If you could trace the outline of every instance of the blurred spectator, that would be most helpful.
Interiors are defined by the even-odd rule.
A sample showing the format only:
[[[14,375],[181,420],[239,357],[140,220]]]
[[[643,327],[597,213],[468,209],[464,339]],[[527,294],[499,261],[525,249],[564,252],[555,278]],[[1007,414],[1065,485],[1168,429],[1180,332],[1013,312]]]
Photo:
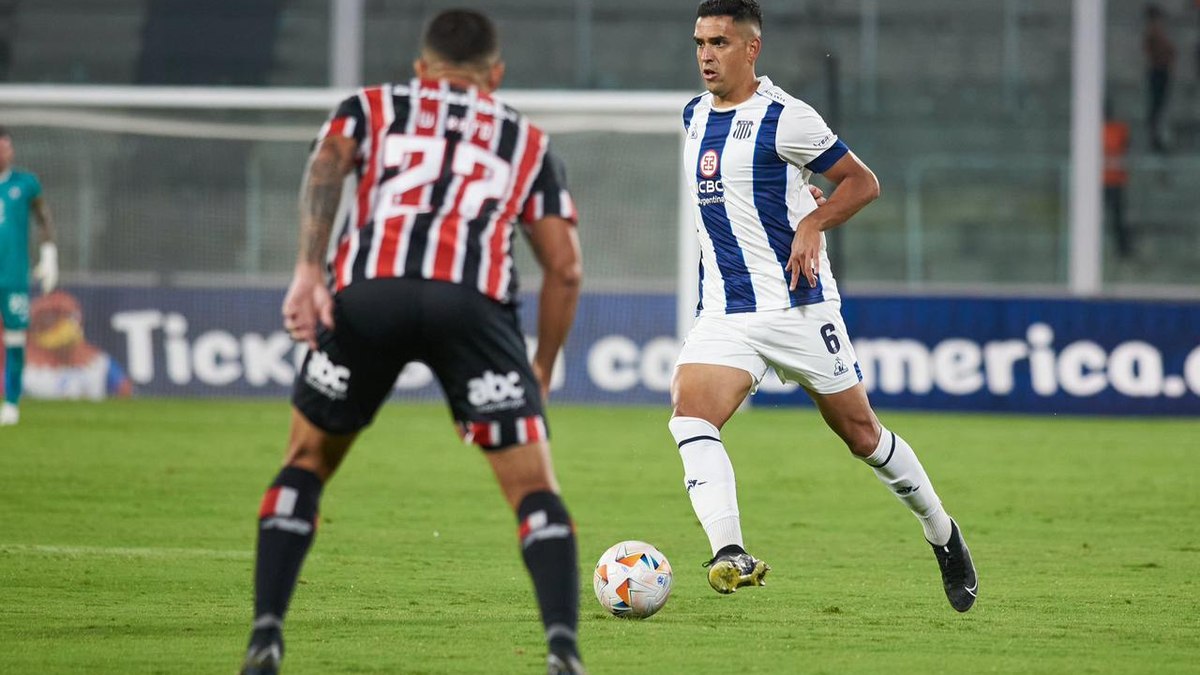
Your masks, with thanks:
[[[1124,194],[1128,181],[1128,175],[1126,164],[1130,140],[1130,129],[1128,123],[1116,118],[1111,101],[1105,103],[1105,121],[1103,129],[1104,169],[1103,171],[1104,202],[1109,221],[1114,231],[1118,254],[1123,260],[1132,257],[1133,251],[1132,236],[1124,217]]]
[[[129,397],[132,393],[132,383],[120,365],[106,353],[85,340],[80,303],[71,295],[62,290],[38,297],[31,305],[31,319],[24,383],[26,393],[33,398],[50,399],[86,399],[99,400],[109,397]]]
[[[1167,33],[1165,25],[1165,16],[1161,7],[1153,2],[1145,6],[1145,25],[1143,37],[1143,48],[1147,59],[1148,103],[1147,121],[1149,129],[1152,149],[1157,152],[1165,151],[1165,141],[1163,136],[1162,119],[1167,100],[1171,72],[1176,56],[1176,50]]]

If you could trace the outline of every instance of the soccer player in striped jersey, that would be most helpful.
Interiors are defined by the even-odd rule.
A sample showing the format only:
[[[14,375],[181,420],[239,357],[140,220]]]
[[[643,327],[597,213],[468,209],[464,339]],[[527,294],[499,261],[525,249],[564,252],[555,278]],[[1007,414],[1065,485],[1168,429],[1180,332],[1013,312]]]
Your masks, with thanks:
[[[549,151],[547,135],[492,93],[504,76],[495,28],[488,18],[475,11],[453,10],[440,13],[425,28],[414,80],[365,88],[341,103],[321,131],[302,188],[300,255],[282,310],[287,331],[310,347],[295,384],[291,433],[285,464],[262,500],[256,569],[255,621],[243,672],[249,675],[277,672],[283,651],[282,623],[300,568],[316,530],[319,494],[358,434],[373,419],[404,365],[416,359],[428,364],[438,378],[463,439],[481,446],[517,519],[517,534],[542,615],[548,647],[547,668],[552,673],[583,673],[576,642],[579,585],[575,534],[552,468],[543,406],[556,356],[565,341],[577,305],[581,268],[573,205],[559,160]],[[543,271],[536,352],[530,364],[514,304],[517,282],[510,248],[518,224],[523,224]],[[330,244],[344,178],[352,172],[358,180],[347,214]]]
[[[50,293],[58,283],[57,250],[54,239],[54,225],[37,175],[13,167],[15,153],[10,131],[0,126],[0,316],[3,326],[4,360],[3,401],[0,405],[0,427],[19,423],[19,401],[22,395],[27,333],[30,315],[29,277],[30,273],[29,215],[33,214],[38,222],[39,260],[33,271],[34,276],[40,280],[43,294]]]
[[[840,299],[826,253],[824,232],[843,223],[880,194],[877,179],[811,107],[754,73],[761,46],[762,15],[755,0],[707,0],[699,5],[694,35],[698,65],[708,92],[689,101],[683,112],[685,178],[694,188],[694,216],[700,244],[700,301],[697,320],[682,347],[672,385],[673,415],[669,425],[683,460],[686,488],[696,514],[710,541],[709,582],[716,591],[728,594],[743,586],[762,585],[769,566],[744,549],[733,468],[720,437],[720,429],[771,368],[785,381],[797,382],[807,390],[829,427],[917,517],[939,563],[945,592],[954,609],[965,612],[974,602],[978,584],[970,555],[955,521],[948,516],[912,448],[898,435],[883,427],[870,406],[853,349],[840,313]],[[838,186],[826,202],[818,204],[806,185],[813,172],[821,174]]]

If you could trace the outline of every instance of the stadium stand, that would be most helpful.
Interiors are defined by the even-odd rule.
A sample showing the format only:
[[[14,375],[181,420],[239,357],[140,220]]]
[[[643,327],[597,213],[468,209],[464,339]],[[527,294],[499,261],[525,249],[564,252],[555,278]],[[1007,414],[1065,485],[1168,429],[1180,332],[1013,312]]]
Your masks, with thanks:
[[[867,3],[796,0],[768,7],[767,40],[787,35],[786,44],[767,50],[759,70],[818,108],[881,176],[885,196],[838,237],[843,279],[871,281],[918,280],[1060,283],[1065,279],[1064,186],[1068,143],[1070,63],[1070,3],[965,0],[949,8],[939,0]],[[240,10],[239,21],[263,39],[230,41],[242,46],[224,61],[203,57],[206,45],[230,48],[205,29],[167,39],[175,0],[112,0],[100,6],[85,0],[1,1],[0,72],[13,82],[325,85],[328,77],[329,7],[321,0],[258,3]],[[555,0],[496,0],[488,5],[506,35],[511,89],[696,89],[687,17],[695,6],[692,0],[651,3],[629,0],[577,4]],[[1196,279],[1194,213],[1200,210],[1200,195],[1186,187],[1200,181],[1200,120],[1192,119],[1200,89],[1184,49],[1196,43],[1196,22],[1181,21],[1171,26],[1182,53],[1170,106],[1176,155],[1167,159],[1149,157],[1143,127],[1144,103],[1140,3],[1108,3],[1108,92],[1134,129],[1129,213],[1146,260],[1108,266],[1115,279],[1161,281]],[[407,76],[393,71],[397,51],[413,53],[422,17],[452,1],[377,0],[366,4],[364,79],[370,82]],[[645,236],[647,222],[674,221],[674,206],[651,191],[622,188],[609,165],[592,163],[588,150],[605,141],[585,134],[562,141],[576,145],[577,160],[565,151],[570,170],[606,200],[619,200],[628,212],[627,235]],[[195,148],[195,161],[230,164],[229,186],[216,188],[235,202],[252,164],[267,182],[262,205],[271,218],[275,203],[293,199],[294,186],[276,176],[294,177],[295,150],[261,144],[244,156],[227,149]],[[669,144],[630,142],[625,161],[649,171],[672,171]],[[221,264],[268,270],[279,264],[266,244],[246,255],[245,241],[234,236]],[[134,263],[120,256],[129,248],[116,241],[92,255],[114,255],[118,267]],[[155,159],[126,161],[131,183],[146,184],[137,177]],[[163,45],[197,57],[192,65],[163,57]],[[667,254],[652,245],[637,250],[652,259]],[[590,7],[590,21],[578,20],[577,7]],[[622,272],[646,269],[640,258]],[[155,221],[153,206],[136,219]],[[1001,260],[986,253],[999,250],[1011,253]],[[151,67],[173,62],[170,74]],[[245,212],[244,203],[219,217]],[[873,4],[876,22],[862,15]],[[5,44],[11,60],[4,69]],[[870,270],[855,264],[870,259]]]
[[[11,0],[12,64],[9,74],[10,81],[50,83],[134,83],[137,60],[142,48],[142,33],[147,7],[145,0],[114,0],[98,3],[81,0],[56,0],[52,2],[35,2]]]

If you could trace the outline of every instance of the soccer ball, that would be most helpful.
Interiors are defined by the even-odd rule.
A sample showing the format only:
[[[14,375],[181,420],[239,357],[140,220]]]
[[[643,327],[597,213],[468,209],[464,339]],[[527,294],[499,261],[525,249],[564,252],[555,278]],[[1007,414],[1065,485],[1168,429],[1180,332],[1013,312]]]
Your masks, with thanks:
[[[671,567],[665,556],[655,547],[642,541],[631,540],[621,542],[609,548],[600,558],[596,565],[593,578],[594,592],[601,605],[614,616],[625,618],[647,618],[659,611],[666,603],[670,593],[672,577]]]

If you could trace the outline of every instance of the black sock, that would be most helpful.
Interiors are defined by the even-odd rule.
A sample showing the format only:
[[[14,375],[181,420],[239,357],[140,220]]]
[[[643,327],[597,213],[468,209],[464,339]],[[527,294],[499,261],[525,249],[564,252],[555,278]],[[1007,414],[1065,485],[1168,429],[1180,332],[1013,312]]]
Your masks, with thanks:
[[[544,491],[527,495],[518,507],[519,535],[525,563],[533,580],[550,650],[555,653],[578,655],[576,632],[578,617],[579,579],[575,536],[569,515],[559,495]]]
[[[255,580],[255,636],[272,635],[280,629],[304,559],[315,535],[318,505],[323,484],[317,475],[309,471],[293,467],[284,467],[264,496],[259,513],[259,528]]]

